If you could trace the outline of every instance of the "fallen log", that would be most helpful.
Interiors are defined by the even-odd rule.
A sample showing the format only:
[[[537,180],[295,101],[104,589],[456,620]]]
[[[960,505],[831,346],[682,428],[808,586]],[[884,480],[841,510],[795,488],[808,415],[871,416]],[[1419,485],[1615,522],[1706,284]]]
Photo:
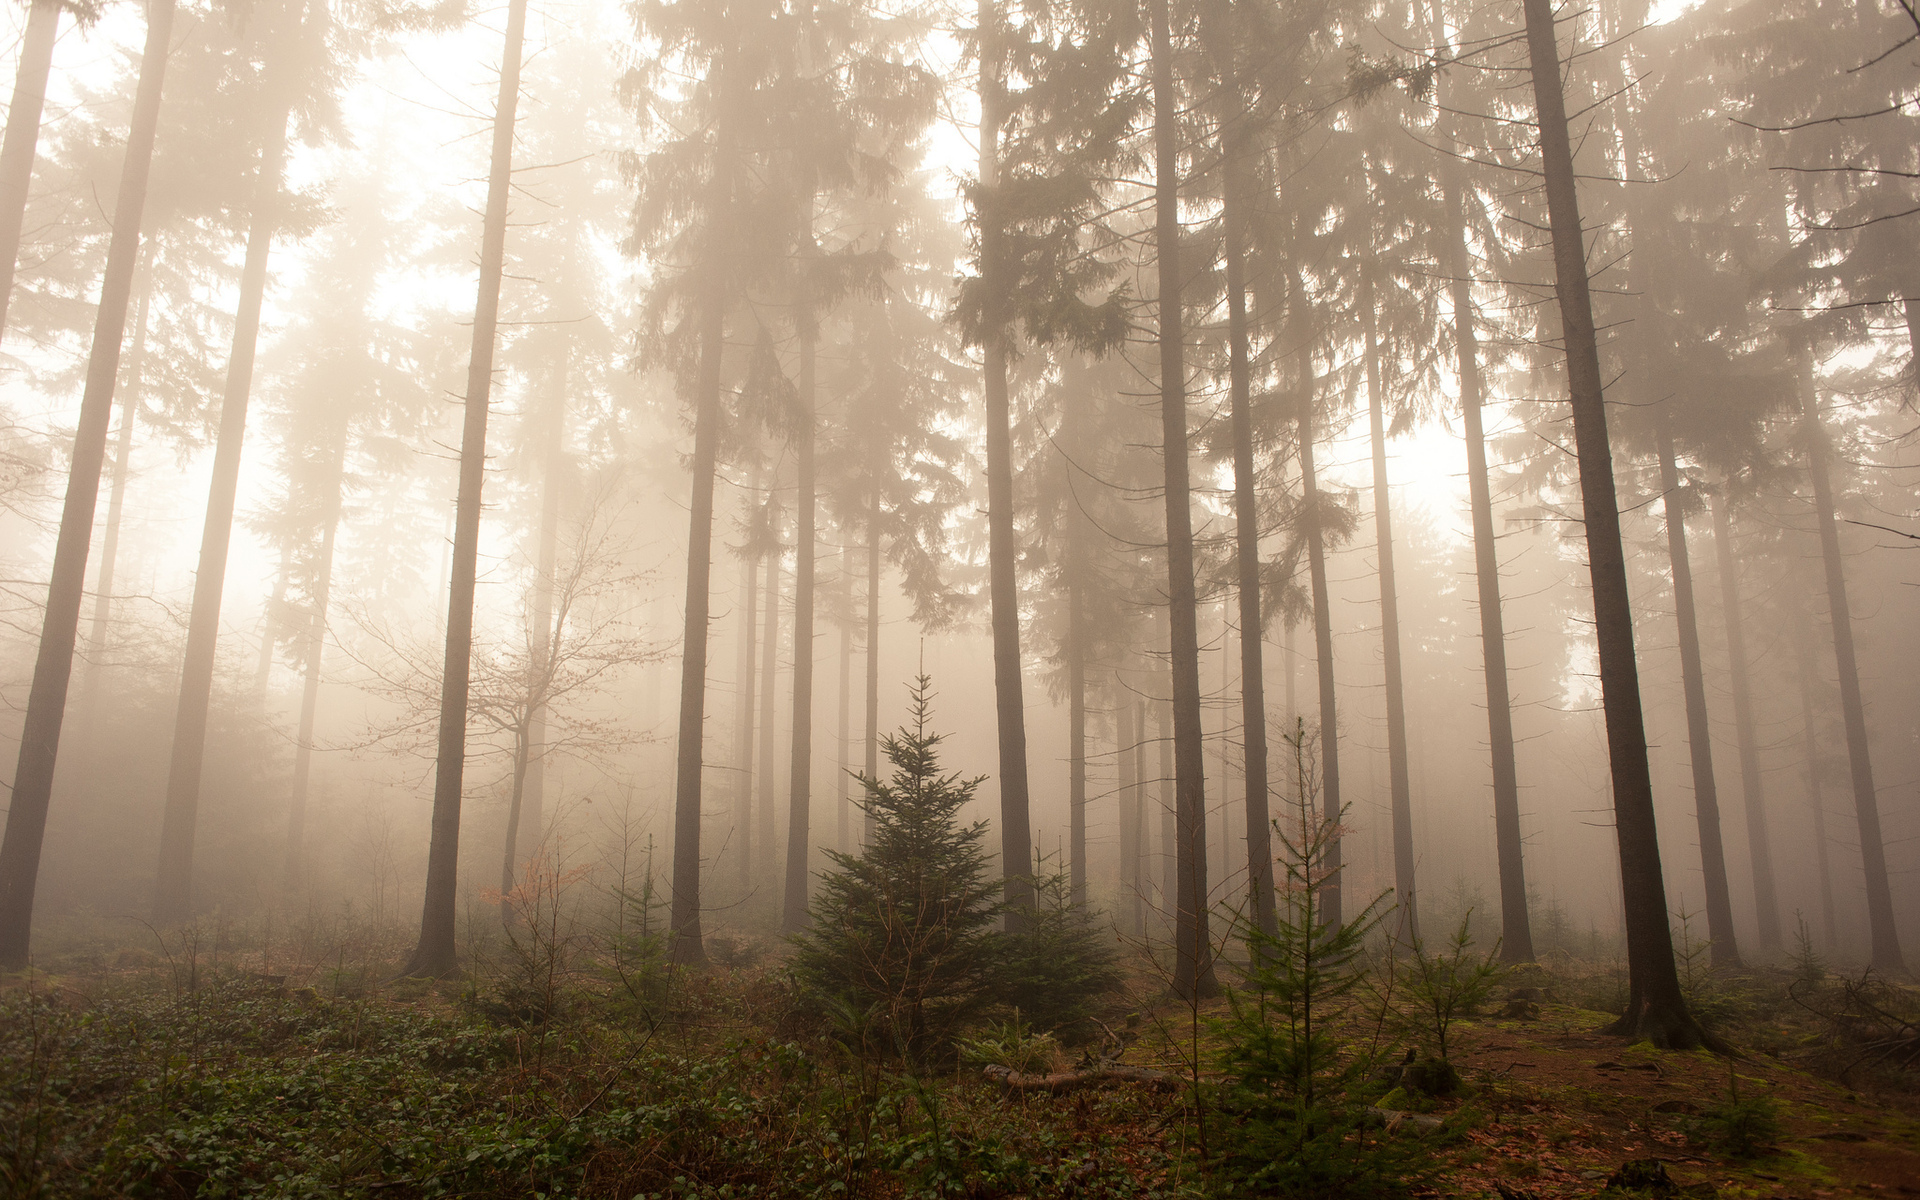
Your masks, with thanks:
[[[1179,1081],[1167,1072],[1145,1067],[1116,1064],[1104,1064],[1096,1067],[1041,1075],[1020,1073],[1000,1065],[988,1065],[983,1072],[986,1077],[1002,1084],[1011,1091],[1041,1091],[1058,1094],[1086,1087],[1118,1082],[1138,1083],[1163,1090],[1173,1090],[1179,1086]]]

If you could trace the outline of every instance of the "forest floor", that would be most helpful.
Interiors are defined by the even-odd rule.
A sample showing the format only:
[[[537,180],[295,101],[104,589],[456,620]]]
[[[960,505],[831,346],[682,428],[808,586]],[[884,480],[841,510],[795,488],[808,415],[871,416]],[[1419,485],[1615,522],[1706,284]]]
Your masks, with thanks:
[[[916,1075],[848,1055],[820,1024],[796,1018],[784,975],[774,966],[694,973],[647,997],[606,980],[571,982],[540,1021],[471,980],[375,986],[316,971],[309,982],[227,968],[182,981],[176,964],[18,976],[0,983],[0,1196],[128,1195],[749,1197],[1105,1197],[1210,1194],[1203,1148],[1195,1144],[1190,1063],[1212,1064],[1222,1000],[1184,1008],[1140,986],[1107,1015],[1127,1063],[1167,1070],[1172,1087],[1116,1081],[1064,1093],[1012,1092],[970,1067]],[[1423,1138],[1437,1173],[1418,1195],[1540,1199],[1604,1195],[1770,1197],[1920,1196],[1920,1078],[1863,1065],[1838,1008],[1795,1003],[1784,976],[1762,972],[1720,985],[1721,1027],[1743,1057],[1661,1051],[1597,1032],[1608,1020],[1577,973],[1535,976],[1537,1001],[1508,1006],[1521,1017],[1464,1019],[1452,1028],[1452,1057],[1467,1085],[1455,1098],[1424,1100],[1392,1136]],[[1737,1095],[1770,1102],[1780,1126],[1745,1158],[1729,1154],[1701,1125]],[[1651,1158],[1663,1164],[1672,1184],[1641,1191],[1607,1190],[1621,1165]]]

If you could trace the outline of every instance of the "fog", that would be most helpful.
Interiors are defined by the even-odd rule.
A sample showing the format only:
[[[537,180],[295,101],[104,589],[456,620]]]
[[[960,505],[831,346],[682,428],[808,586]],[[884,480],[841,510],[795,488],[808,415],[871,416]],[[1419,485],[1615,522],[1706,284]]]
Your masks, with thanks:
[[[985,147],[977,12],[961,7],[726,3],[539,4],[512,9],[182,0],[173,18],[148,182],[126,226],[129,131],[154,2],[60,16],[36,143],[18,157],[14,93],[0,190],[21,216],[0,355],[0,771],[13,796],[0,872],[7,967],[188,924],[335,921],[377,928],[428,973],[515,888],[552,868],[658,894],[682,959],[804,926],[806,887],[863,836],[859,781],[925,674],[948,769],[987,778],[967,814],[1036,856],[1007,876],[1063,873],[1119,938],[1174,939],[1183,869],[1201,870],[1212,913],[1257,911],[1247,763],[1264,755],[1270,795],[1338,794],[1347,911],[1383,892],[1428,936],[1461,922],[1534,956],[1627,954],[1617,774],[1643,732],[1665,909],[1677,944],[1779,960],[1800,931],[1835,962],[1894,966],[1920,915],[1915,279],[1911,62],[1901,53],[1850,73],[1916,28],[1897,5],[1607,5],[1558,15],[1630,622],[1629,657],[1603,656],[1583,503],[1594,482],[1571,347],[1518,9],[1415,5],[1176,6],[1163,45],[1140,11],[992,4]],[[1489,698],[1485,563],[1495,562],[1504,703]],[[524,20],[509,138],[497,137],[503,45]],[[1510,758],[1518,827],[1503,884],[1497,776]],[[1246,639],[1258,643],[1265,736],[1249,739]],[[27,9],[12,7],[5,76],[31,51]],[[1184,792],[1205,811],[1180,870]],[[1198,760],[1181,762],[1187,711],[1199,714]],[[1486,454],[1477,532],[1470,442]],[[1635,726],[1615,681],[1637,664]],[[1169,514],[1192,524],[1169,567]]]

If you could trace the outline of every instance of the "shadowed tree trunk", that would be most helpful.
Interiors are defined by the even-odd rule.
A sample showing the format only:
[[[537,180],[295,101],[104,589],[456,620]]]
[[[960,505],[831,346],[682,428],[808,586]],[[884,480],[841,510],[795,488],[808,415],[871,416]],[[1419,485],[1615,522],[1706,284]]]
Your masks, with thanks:
[[[837,801],[838,824],[836,846],[841,853],[851,853],[854,849],[850,843],[850,805],[848,785],[848,774],[850,767],[850,696],[853,649],[852,576],[847,569],[849,552],[843,549],[841,557],[840,584],[841,602],[838,708]]]
[[[458,969],[455,933],[458,852],[466,744],[474,601],[489,409],[507,222],[514,127],[516,118],[527,0],[510,0],[493,134],[479,280],[464,415],[453,543],[431,835],[419,942],[400,975],[443,977]]]
[[[1794,622],[1793,640],[1801,703],[1803,746],[1807,783],[1807,798],[1814,826],[1817,871],[1821,895],[1824,946],[1830,954],[1839,948],[1838,924],[1832,880],[1823,790],[1823,770],[1814,694],[1814,657],[1812,627],[1814,618],[1808,598],[1802,594],[1804,616]]]
[[[1135,747],[1131,744],[1135,733],[1132,708],[1119,703],[1119,695],[1116,689],[1113,706],[1116,773],[1115,791],[1119,865],[1116,922],[1121,929],[1134,932],[1139,923],[1140,825],[1138,809],[1140,798],[1136,770]]]
[[[1326,558],[1322,498],[1318,491],[1314,454],[1313,396],[1310,385],[1302,400],[1297,422],[1314,623],[1318,680],[1323,818],[1330,823],[1340,822],[1342,814],[1337,703]],[[1322,886],[1320,908],[1324,924],[1338,928],[1343,922],[1340,838],[1329,840],[1325,860],[1327,882]]]
[[[1753,708],[1749,669],[1728,510],[1729,498],[1723,493],[1710,503],[1730,666],[1737,739],[1759,938],[1763,949],[1778,949],[1783,942]]]
[[[815,373],[816,339],[811,308],[803,301],[795,440],[798,460],[795,549],[796,557],[793,641],[792,743],[790,748],[789,819],[782,929],[790,934],[804,930],[809,922],[810,785],[814,655],[815,549],[815,448],[816,432]]]
[[[868,524],[867,561],[867,606],[865,658],[865,716],[864,737],[865,757],[863,769],[866,779],[877,779],[879,755],[879,654],[881,627],[881,614],[879,593],[881,574],[880,531],[882,519],[878,469],[876,463],[873,502]],[[864,819],[863,844],[871,844],[875,818],[869,813]]]
[[[1146,701],[1136,699],[1130,707],[1134,787],[1132,809],[1135,855],[1131,863],[1132,889],[1132,935],[1143,939],[1147,934],[1146,909],[1149,884],[1147,876],[1149,827],[1147,815]]]
[[[1245,765],[1248,889],[1254,923],[1270,935],[1277,929],[1268,788],[1269,775],[1263,655],[1259,539],[1260,535],[1252,429],[1249,339],[1245,273],[1245,148],[1236,141],[1225,150],[1226,181],[1222,209],[1228,317],[1229,378],[1233,445],[1235,544],[1241,647],[1241,700]]]
[[[758,557],[750,548],[744,560],[743,587],[740,603],[741,621],[736,669],[736,731],[737,783],[735,821],[739,844],[737,856],[739,893],[743,898],[751,890],[754,848],[752,803],[754,778],[755,694],[755,658],[758,611]]]
[[[15,82],[3,139],[0,143],[0,335],[5,331],[41,121],[61,7],[60,0],[32,0],[21,46]]]
[[[1686,1007],[1673,957],[1635,657],[1632,620],[1599,361],[1551,0],[1524,0],[1525,23],[1542,150],[1558,303],[1566,349],[1569,388],[1593,596],[1604,715],[1608,742],[1628,948],[1629,994],[1627,1010],[1611,1031],[1674,1048],[1721,1044],[1701,1029]]]
[[[1870,962],[1875,969],[1892,976],[1904,976],[1906,970],[1895,926],[1891,894],[1856,659],[1846,581],[1839,542],[1829,470],[1830,447],[1818,411],[1811,352],[1802,347],[1799,364],[1803,428],[1821,546],[1850,771],[1860,836],[1871,943]]]
[[[1385,432],[1383,391],[1380,378],[1371,274],[1363,268],[1360,306],[1364,332],[1364,349],[1373,475],[1372,483],[1381,605],[1396,901],[1396,934],[1401,943],[1411,945],[1419,936],[1406,723]]]
[[[1173,754],[1173,729],[1171,704],[1158,702],[1155,706],[1158,729],[1158,801],[1160,812],[1159,844],[1161,915],[1170,929],[1175,917],[1175,898],[1178,886],[1179,834]]]
[[[1070,895],[1074,904],[1085,904],[1087,895],[1086,846],[1087,755],[1084,635],[1077,563],[1068,569],[1068,629],[1066,644],[1068,676],[1069,738],[1069,853]],[[1077,560],[1077,543],[1070,541],[1069,562]]]
[[[1034,903],[1032,840],[1020,639],[1009,398],[1007,329],[996,321],[985,330],[982,347],[988,487],[990,602],[999,751],[1000,832],[1008,931],[1022,929]],[[982,45],[980,78],[979,187],[986,196],[998,185],[998,142],[1005,103],[996,46]],[[980,227],[982,281],[989,296],[999,287],[1002,232],[991,219]],[[1000,18],[994,0],[980,0],[977,25],[983,44],[993,41]]]
[[[777,748],[777,701],[781,563],[782,553],[777,547],[768,559],[763,619],[761,677],[759,689],[759,766],[757,788],[759,859],[755,868],[770,875],[778,856],[776,803],[774,762]]]
[[[1178,176],[1180,133],[1167,0],[1151,0],[1150,8],[1155,171],[1154,192],[1160,404],[1163,438],[1174,765],[1178,837],[1176,857],[1174,994],[1184,1000],[1217,992],[1208,931],[1209,888],[1206,849],[1206,808],[1188,443],[1181,276],[1179,258]]]
[[[277,222],[291,100],[286,78],[291,40],[302,18],[305,5],[292,5],[279,12],[278,61],[269,68],[268,85],[279,93],[268,102],[229,363],[224,390],[174,724],[172,751],[162,823],[153,919],[158,926],[177,923],[190,916],[192,872],[199,797],[220,618],[270,249]]]
[[[1716,968],[1737,967],[1740,963],[1734,927],[1721,827],[1693,587],[1679,480],[1671,439],[1663,416],[1655,425],[1665,524],[1674,592],[1678,644],[1681,662],[1691,765],[1708,917],[1711,960]]]
[[[38,648],[0,854],[0,970],[19,970],[28,964],[33,903],[84,591],[84,583],[128,308],[139,250],[140,231],[175,6],[172,0],[152,0],[98,308]]]
[[[283,886],[291,894],[303,885],[305,860],[304,839],[309,794],[314,733],[338,527],[341,517],[348,430],[343,411],[330,451],[328,504],[324,521],[304,657],[304,675],[301,706],[298,719],[294,768],[289,808],[286,857]]]

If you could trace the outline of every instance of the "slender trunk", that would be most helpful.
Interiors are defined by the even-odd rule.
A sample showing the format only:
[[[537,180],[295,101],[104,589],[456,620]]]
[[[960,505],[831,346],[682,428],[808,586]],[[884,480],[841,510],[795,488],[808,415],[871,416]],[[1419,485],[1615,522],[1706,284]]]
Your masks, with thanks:
[[[1535,956],[1530,929],[1518,795],[1516,756],[1508,678],[1497,541],[1492,514],[1490,481],[1483,424],[1483,390],[1466,247],[1467,233],[1457,172],[1445,173],[1445,202],[1451,228],[1446,248],[1455,334],[1476,568],[1478,606],[1481,628],[1502,919],[1501,958],[1508,963],[1531,962]]]
[[[458,969],[455,930],[458,851],[465,762],[474,601],[489,409],[507,222],[514,126],[517,108],[527,0],[510,0],[490,159],[489,182],[461,446],[450,577],[432,824],[419,943],[402,971],[403,976],[446,976]]]
[[[530,752],[530,729],[523,723],[515,732],[508,814],[500,884],[500,915],[503,926],[511,930],[517,923],[518,916],[512,896],[518,880],[517,833],[522,814]]]
[[[1673,583],[1678,637],[1707,910],[1712,963],[1717,969],[1740,965],[1724,853],[1693,589],[1683,513],[1680,509],[1679,479],[1671,439],[1663,417],[1659,419],[1656,431],[1666,529]]]
[[[1177,807],[1173,742],[1172,706],[1165,702],[1156,704],[1157,729],[1160,824],[1159,837],[1161,916],[1170,928],[1176,915],[1179,869],[1180,830]]]
[[[1614,1031],[1649,1038],[1657,1045],[1685,1048],[1714,1042],[1686,1010],[1673,957],[1635,657],[1631,605],[1626,576],[1604,400],[1551,0],[1525,0],[1525,17],[1544,168],[1559,306],[1567,355],[1569,388],[1595,610],[1595,625],[1613,789],[1628,948],[1629,1004]]]
[[[125,498],[131,474],[130,466],[134,431],[137,425],[153,286],[150,276],[138,307],[133,345],[128,367],[115,446],[114,465],[88,640],[80,722],[82,737],[90,740],[93,736],[107,646]],[[153,250],[149,243],[145,256],[150,265]]]
[[[1260,530],[1251,406],[1249,323],[1246,300],[1245,148],[1237,143],[1228,147],[1226,159],[1227,182],[1223,194],[1230,395],[1233,448],[1235,543],[1241,646],[1241,703],[1245,763],[1248,888],[1251,914],[1257,927],[1272,936],[1277,929],[1274,887],[1264,673],[1259,546]]]
[[[1885,975],[1904,976],[1905,966],[1897,934],[1855,652],[1851,619],[1828,465],[1829,445],[1819,417],[1810,351],[1802,350],[1799,367],[1804,428],[1809,469],[1812,478],[1850,770],[1860,837],[1871,942],[1870,962]]]
[[[840,644],[838,692],[838,750],[836,767],[838,824],[836,846],[841,853],[851,853],[848,777],[850,765],[850,700],[853,635],[851,574],[846,570],[848,554],[844,549],[841,556],[839,619]]]
[[[1181,272],[1179,263],[1178,162],[1180,134],[1167,0],[1152,0],[1150,8],[1155,168],[1154,190],[1158,336],[1169,591],[1170,660],[1178,834],[1173,992],[1183,1000],[1217,991],[1211,956],[1203,735],[1201,712],[1185,378]]]
[[[1132,932],[1136,938],[1144,938],[1147,932],[1145,908],[1148,883],[1146,876],[1148,832],[1146,778],[1146,701],[1137,700],[1130,706],[1134,787],[1132,801],[1135,853],[1130,863]]]
[[[1380,592],[1395,876],[1397,938],[1409,946],[1419,938],[1407,736],[1384,417],[1384,397],[1380,377],[1373,284],[1370,273],[1363,269],[1361,303],[1373,473],[1372,485]]]
[[[290,565],[283,547],[275,574],[273,590],[262,614],[258,653],[253,684],[253,693],[256,701],[263,709],[266,703],[278,641],[276,624],[283,609]]]
[[[82,603],[86,569],[129,302],[139,247],[139,237],[175,6],[172,0],[152,0],[120,185],[50,579],[48,595],[0,853],[0,970],[17,970],[28,965],[33,902]]]
[[[798,462],[795,551],[796,557],[793,644],[792,736],[789,785],[789,831],[786,856],[786,878],[782,931],[799,933],[809,925],[810,790],[814,649],[816,474],[815,336],[811,330],[812,313],[802,315],[807,328],[801,341],[795,438]]]
[[[3,139],[0,143],[0,336],[5,331],[42,115],[61,8],[60,0],[32,0],[21,46],[16,78]]]
[[[1032,840],[1021,656],[1008,381],[1008,329],[996,321],[986,330],[982,346],[988,492],[990,603],[999,751],[1000,829],[1007,931],[1023,930],[1034,903]],[[998,142],[1004,107],[1004,91],[994,38],[999,19],[995,0],[980,0],[977,25],[982,40],[980,81],[979,182],[981,193],[988,196],[998,184]],[[1003,234],[992,219],[981,222],[981,269],[987,294],[993,295],[1000,286]]]
[[[1117,814],[1119,853],[1117,916],[1121,928],[1134,932],[1139,924],[1139,870],[1141,858],[1139,836],[1141,829],[1138,810],[1140,798],[1136,769],[1135,745],[1131,744],[1136,732],[1132,706],[1123,707],[1116,704],[1114,708]],[[1076,896],[1075,904],[1085,902]]]
[[[1723,494],[1710,504],[1731,673],[1737,742],[1760,943],[1763,949],[1777,949],[1783,942],[1756,732],[1738,579],[1732,548],[1727,496]]]
[[[163,819],[153,917],[157,925],[183,922],[191,912],[191,881],[199,796],[220,618],[269,253],[277,224],[290,95],[271,102],[262,146],[230,356],[223,397],[179,691]],[[295,6],[280,17],[297,28],[302,11]],[[270,75],[269,85],[283,82]]]
[[[1814,695],[1814,653],[1811,627],[1814,617],[1809,603],[1803,619],[1796,620],[1793,638],[1802,712],[1803,750],[1807,775],[1807,798],[1813,820],[1818,878],[1821,896],[1824,942],[1829,954],[1839,946],[1837,915],[1832,880],[1823,790],[1824,774]]]
[[[880,492],[876,472],[872,512],[869,518],[867,552],[867,625],[865,652],[865,750],[864,773],[868,779],[878,779],[879,739],[879,655],[881,620],[879,593],[880,583]],[[868,813],[863,824],[863,844],[871,844],[875,818]]]
[[[777,747],[777,701],[781,560],[781,552],[777,547],[768,559],[763,619],[761,678],[759,690],[759,767],[757,779],[759,870],[770,875],[777,857],[776,810],[774,761]]]
[[[1083,621],[1076,543],[1069,548],[1068,593],[1068,629],[1065,646],[1068,676],[1069,738],[1069,839],[1070,894],[1074,905],[1084,904],[1087,898],[1086,839],[1087,768],[1086,705],[1086,682]]]
[[[323,528],[304,657],[304,676],[289,811],[283,887],[291,894],[303,885],[305,860],[304,836],[309,796],[314,732],[320,686],[337,532],[341,517],[348,429],[345,419],[340,420],[331,449],[328,502]]]
[[[750,552],[746,557],[741,602],[742,621],[740,630],[736,696],[736,753],[738,760],[738,786],[735,809],[736,834],[739,839],[737,881],[741,898],[751,890],[754,848],[752,803],[755,759],[754,751],[755,685],[759,558]]]
[[[551,687],[557,660],[556,640],[561,634],[554,626],[554,590],[560,510],[565,487],[568,394],[567,357],[563,348],[556,363],[551,427],[546,431],[546,455],[541,478],[542,491],[539,536],[530,620],[530,662],[540,676],[529,680],[529,691],[535,695],[528,720],[528,762],[525,777],[524,802],[520,820],[512,826],[517,843],[530,840],[538,851],[544,836],[546,737],[549,712],[546,694]]]
[[[1304,505],[1307,513],[1307,536],[1318,676],[1322,804],[1323,820],[1336,826],[1343,818],[1338,747],[1338,719],[1324,531],[1313,449],[1315,435],[1311,412],[1313,400],[1309,393],[1298,416],[1298,435]],[[1324,924],[1336,929],[1343,921],[1340,837],[1329,839],[1325,859],[1327,883],[1320,888],[1319,910]]]

